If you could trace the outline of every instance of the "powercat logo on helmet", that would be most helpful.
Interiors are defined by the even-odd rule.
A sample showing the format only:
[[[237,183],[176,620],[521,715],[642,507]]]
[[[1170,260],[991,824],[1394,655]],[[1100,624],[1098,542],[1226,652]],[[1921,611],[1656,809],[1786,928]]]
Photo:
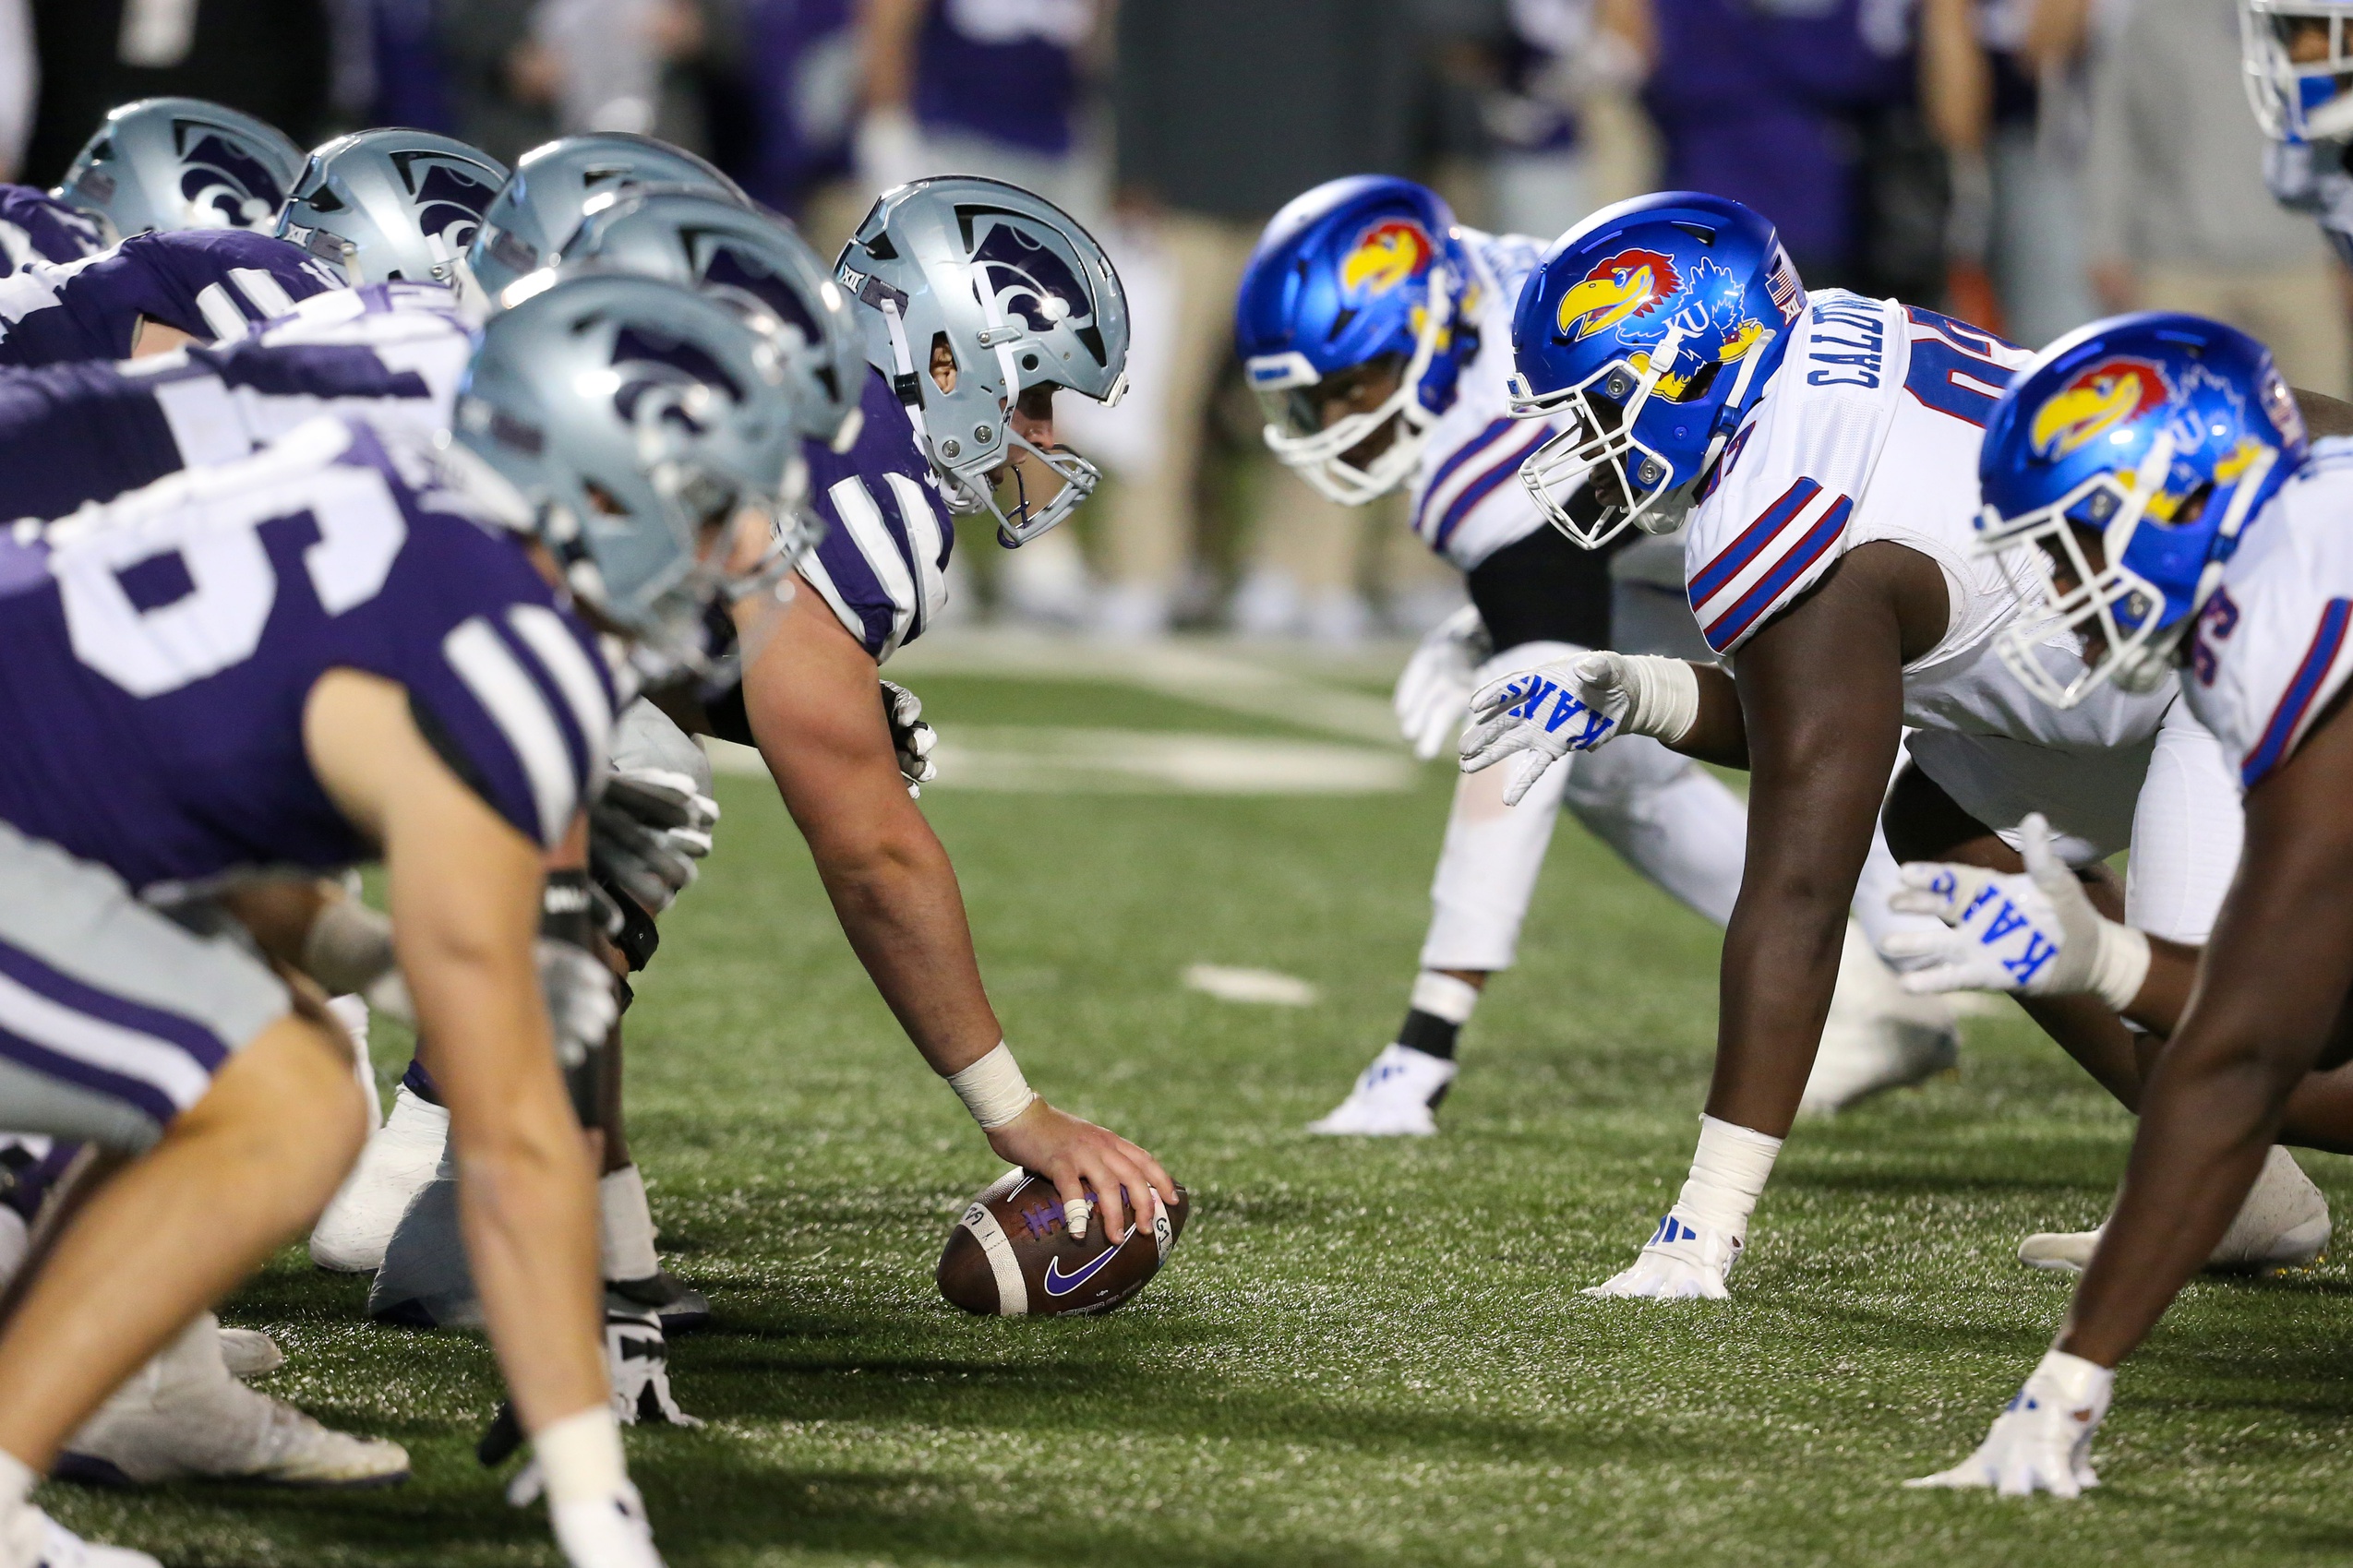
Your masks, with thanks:
[[[2109,430],[2138,418],[2165,403],[2173,394],[2161,367],[2150,360],[2118,355],[2099,362],[2075,375],[2035,411],[2029,432],[2029,447],[2034,455],[2049,461],[2066,457]]]
[[[417,206],[419,228],[427,235],[440,235],[453,254],[463,252],[470,244],[497,189],[478,177],[475,171],[430,152],[393,153],[393,161]],[[415,171],[423,165],[422,178]]]
[[[180,178],[180,191],[201,227],[260,228],[270,223],[286,196],[273,173],[219,130],[201,122],[175,122],[174,142],[186,167]]]
[[[1404,217],[1377,221],[1360,234],[1342,262],[1338,273],[1342,292],[1354,299],[1375,298],[1424,274],[1438,252],[1435,240],[1421,224]]]
[[[1558,327],[1568,341],[1578,341],[1655,310],[1680,289],[1683,283],[1674,260],[1663,252],[1631,248],[1597,263],[1585,277],[1564,293],[1557,312]]]
[[[670,338],[645,329],[624,326],[616,334],[612,362],[619,380],[614,395],[617,411],[632,425],[654,419],[675,421],[698,436],[707,427],[698,414],[700,406],[714,391],[741,403],[745,391],[724,365],[699,346],[686,340]],[[649,398],[658,400],[648,407]]]
[[[1009,222],[995,222],[980,234],[971,253],[977,287],[994,299],[1002,317],[1020,319],[1033,331],[1044,332],[1063,322],[1071,323],[1084,341],[1088,335],[1083,327],[1092,321],[1092,296],[1061,257]],[[972,209],[958,209],[968,225],[976,221]],[[1099,362],[1102,353],[1090,343]]]

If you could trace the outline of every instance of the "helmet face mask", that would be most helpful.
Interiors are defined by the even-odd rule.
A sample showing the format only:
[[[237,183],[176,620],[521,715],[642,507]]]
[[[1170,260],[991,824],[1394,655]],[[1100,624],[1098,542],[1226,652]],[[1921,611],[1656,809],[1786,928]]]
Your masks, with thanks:
[[[867,361],[890,379],[953,512],[993,515],[1001,545],[1015,548],[1060,523],[1097,488],[1101,471],[1074,452],[1032,438],[1039,415],[1020,413],[1028,394],[1059,389],[1113,405],[1124,393],[1127,322],[1124,293],[1108,257],[1082,226],[1050,202],[1014,186],[974,176],[947,176],[899,186],[879,199],[836,262],[836,281],[863,304]]]
[[[1327,182],[1296,197],[1270,221],[1244,270],[1235,306],[1237,345],[1265,417],[1264,438],[1276,456],[1320,494],[1342,505],[1361,506],[1400,487],[1412,477],[1480,341],[1468,317],[1478,298],[1471,261],[1451,211],[1435,193],[1412,182],[1387,176],[1355,176]],[[1385,390],[1377,401],[1364,395],[1369,383]]]
[[[2268,138],[2287,142],[2353,139],[2353,0],[2239,0],[2245,87],[2256,119]]]
[[[2091,325],[2057,341],[2015,378],[1990,417],[1980,460],[1979,552],[2015,555],[2009,569],[2032,569],[2041,602],[1996,638],[1996,652],[2034,695],[2059,709],[2073,708],[2105,683],[2131,695],[2155,691],[2173,676],[2183,642],[2221,581],[2245,526],[2301,462],[2307,443],[2300,413],[2265,350],[2236,330],[2191,317],[2150,314]],[[2062,673],[2047,664],[2043,652],[2059,637],[2076,640],[2083,667]]]
[[[1515,372],[1508,384],[1513,417],[1562,419],[1565,426],[1523,461],[1521,481],[1553,524],[1579,545],[1597,548],[1630,527],[1663,534],[1680,527],[1712,467],[1780,365],[1807,295],[1772,226],[1739,203],[1698,193],[1672,192],[1631,200],[1596,213],[1556,242],[1527,283],[1516,306],[1512,329]]]
[[[267,231],[304,165],[304,152],[281,132],[253,116],[203,100],[156,97],[115,108],[78,154],[54,193],[57,198],[110,224],[117,239],[149,232],[234,227]]]

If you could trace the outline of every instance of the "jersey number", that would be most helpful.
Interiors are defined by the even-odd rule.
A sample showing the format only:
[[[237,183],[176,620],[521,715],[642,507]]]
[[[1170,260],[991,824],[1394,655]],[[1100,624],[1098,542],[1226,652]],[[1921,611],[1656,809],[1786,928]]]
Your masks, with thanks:
[[[196,497],[146,521],[89,534],[52,557],[72,646],[81,662],[138,698],[159,696],[229,668],[254,655],[276,601],[279,578],[258,531],[268,521],[310,522],[319,537],[303,552],[304,569],[321,608],[333,616],[366,603],[380,591],[405,537],[405,521],[382,475],[373,468],[339,466],[305,476],[300,502],[287,495],[288,486],[264,486],[256,493]],[[157,533],[174,522],[173,542],[159,544]],[[183,522],[193,510],[205,515],[193,528]]]
[[[2011,347],[2001,339],[1935,312],[1907,306],[1907,314],[1915,323],[1931,328],[1942,337],[1916,338],[1911,342],[1905,389],[1926,406],[1982,429],[2012,373],[1996,357],[1999,350]]]

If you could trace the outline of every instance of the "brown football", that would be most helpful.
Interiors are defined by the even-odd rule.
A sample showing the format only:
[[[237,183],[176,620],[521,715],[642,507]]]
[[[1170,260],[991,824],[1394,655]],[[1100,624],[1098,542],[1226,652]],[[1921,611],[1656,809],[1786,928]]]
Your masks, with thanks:
[[[935,1274],[939,1287],[948,1302],[972,1313],[989,1315],[1050,1315],[1106,1312],[1127,1301],[1157,1274],[1181,1234],[1189,1214],[1189,1197],[1182,1187],[1151,1225],[1137,1225],[1118,1246],[1109,1245],[1100,1226],[1091,1224],[1084,1241],[1071,1238],[1057,1191],[1047,1179],[1015,1167],[976,1195],[952,1231]]]

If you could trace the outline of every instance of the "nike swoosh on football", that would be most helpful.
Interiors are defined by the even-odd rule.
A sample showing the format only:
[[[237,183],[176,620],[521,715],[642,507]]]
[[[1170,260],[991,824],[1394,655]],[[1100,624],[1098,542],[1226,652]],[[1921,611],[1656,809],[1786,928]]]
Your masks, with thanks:
[[[1064,1275],[1060,1272],[1060,1258],[1050,1258],[1042,1286],[1050,1298],[1067,1295],[1082,1287],[1113,1259],[1121,1249],[1115,1245],[1084,1264],[1074,1274]]]

